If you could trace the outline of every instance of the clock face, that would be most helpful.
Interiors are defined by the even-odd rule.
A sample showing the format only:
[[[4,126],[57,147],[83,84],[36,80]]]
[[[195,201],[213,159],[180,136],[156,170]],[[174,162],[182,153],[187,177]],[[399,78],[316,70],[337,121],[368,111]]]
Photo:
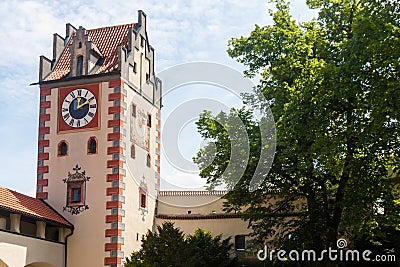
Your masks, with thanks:
[[[75,89],[65,96],[61,106],[61,115],[65,123],[70,126],[74,128],[79,128],[85,126],[92,121],[96,114],[97,110],[97,101],[95,96],[90,90],[84,89]]]

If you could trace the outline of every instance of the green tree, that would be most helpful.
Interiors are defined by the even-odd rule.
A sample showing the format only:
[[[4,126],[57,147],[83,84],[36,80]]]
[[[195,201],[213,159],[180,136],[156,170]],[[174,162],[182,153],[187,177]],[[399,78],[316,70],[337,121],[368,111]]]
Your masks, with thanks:
[[[185,238],[183,232],[174,227],[173,223],[167,222],[162,225],[157,227],[157,231],[153,233],[154,232],[149,231],[146,236],[142,238],[142,246],[140,251],[132,253],[130,258],[126,258],[125,267],[141,266],[145,267],[156,266],[183,266],[186,256]]]
[[[230,250],[232,249],[232,245],[230,242],[230,238],[222,239],[221,235],[214,237],[210,234],[212,233],[199,228],[197,228],[193,235],[189,235],[186,240],[190,256],[186,266],[196,266],[200,267],[205,266],[232,266],[233,259],[230,258]]]
[[[224,239],[219,236],[213,237],[210,232],[207,232],[201,229],[196,229],[193,235],[185,236],[182,231],[177,228],[170,222],[164,222],[161,226],[157,226],[157,233],[149,232],[142,240],[142,245],[140,250],[132,253],[130,257],[126,258],[125,267],[154,267],[163,266],[184,267],[191,266],[195,267],[218,266],[232,266],[234,259],[230,257],[230,251],[232,247],[230,243],[230,238]]]
[[[361,241],[384,245],[388,249],[395,249],[395,244],[382,242],[388,233],[400,229],[400,216],[399,185],[400,147],[399,123],[400,77],[400,5],[394,0],[308,0],[308,6],[319,10],[318,17],[308,22],[299,23],[291,17],[288,2],[277,0],[275,11],[269,11],[274,20],[272,25],[255,27],[248,37],[235,38],[229,41],[228,54],[247,67],[245,73],[248,77],[261,76],[260,81],[253,94],[246,95],[247,107],[214,116],[209,112],[203,112],[197,124],[200,133],[204,138],[215,141],[199,151],[194,159],[211,189],[220,182],[229,185],[236,184],[227,196],[227,210],[240,210],[254,232],[254,236],[261,244],[272,239],[276,246],[323,249],[329,246],[336,247],[336,240],[340,237],[346,237],[352,246]],[[258,189],[250,193],[248,189],[263,148],[260,141],[260,124],[251,117],[251,108],[255,106],[267,111],[266,105],[270,107],[275,120],[276,134],[276,153],[271,169]],[[229,126],[230,117],[239,117],[247,134],[250,145],[249,160],[243,175],[239,178],[225,171],[232,158],[230,154],[238,144]],[[263,95],[266,100],[260,100],[259,95]]]

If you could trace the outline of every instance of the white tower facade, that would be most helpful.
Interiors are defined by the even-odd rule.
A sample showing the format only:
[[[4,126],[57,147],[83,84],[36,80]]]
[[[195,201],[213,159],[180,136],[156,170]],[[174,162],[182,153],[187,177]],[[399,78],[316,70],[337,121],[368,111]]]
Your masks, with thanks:
[[[66,259],[68,267],[95,266],[122,266],[123,259],[133,251],[139,249],[141,237],[153,227],[157,193],[159,189],[161,82],[154,74],[154,48],[149,44],[146,28],[146,15],[140,10],[137,23],[87,30],[81,27],[77,29],[67,23],[65,38],[54,33],[52,60],[41,55],[39,74],[40,96],[37,184],[37,197],[45,200],[74,225],[74,231],[67,239],[67,252]]]

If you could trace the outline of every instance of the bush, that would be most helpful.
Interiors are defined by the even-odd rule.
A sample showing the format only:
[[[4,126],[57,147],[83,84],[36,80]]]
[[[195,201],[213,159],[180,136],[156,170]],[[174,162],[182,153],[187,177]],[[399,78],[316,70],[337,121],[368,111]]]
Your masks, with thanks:
[[[213,237],[211,233],[199,228],[195,230],[193,235],[185,236],[181,230],[174,227],[173,223],[169,222],[165,222],[161,226],[157,226],[157,233],[149,232],[142,240],[142,245],[140,250],[131,254],[130,258],[126,258],[125,267],[146,267],[171,266],[175,267],[186,266],[196,267],[211,266],[231,266],[235,260],[230,257],[230,251],[232,248],[232,244],[230,244],[230,238],[222,239],[221,235]]]

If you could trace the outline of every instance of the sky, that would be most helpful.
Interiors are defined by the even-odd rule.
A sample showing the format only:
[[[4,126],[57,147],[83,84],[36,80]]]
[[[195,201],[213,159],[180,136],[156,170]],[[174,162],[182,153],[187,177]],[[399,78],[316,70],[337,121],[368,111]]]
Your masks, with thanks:
[[[256,24],[265,25],[272,23],[267,10],[272,7],[267,1],[255,0],[246,0],[214,1],[210,0],[194,1],[179,0],[159,1],[74,1],[70,1],[2,0],[0,12],[0,24],[2,31],[0,42],[0,125],[0,185],[34,197],[36,184],[36,171],[39,88],[30,84],[38,81],[39,56],[44,55],[52,59],[52,39],[55,32],[65,37],[65,24],[70,23],[76,27],[82,26],[87,29],[137,22],[137,10],[143,10],[147,15],[149,43],[156,49],[155,68],[157,72],[179,64],[201,61],[220,63],[240,71],[245,68],[229,57],[226,52],[228,40],[235,37],[247,36]],[[173,111],[173,107],[190,99],[206,95],[229,106],[240,106],[239,98],[209,86],[189,86],[182,87],[175,93],[164,97],[163,102],[162,119],[166,120]],[[196,172],[182,171],[161,158],[161,177],[172,183],[177,182],[180,187],[201,188],[204,181],[199,178]],[[183,126],[179,135],[178,145],[184,157],[190,160],[202,145],[202,141],[195,128],[192,120]],[[305,0],[293,0],[292,9],[292,16],[299,21],[308,20],[317,13],[305,7]]]

